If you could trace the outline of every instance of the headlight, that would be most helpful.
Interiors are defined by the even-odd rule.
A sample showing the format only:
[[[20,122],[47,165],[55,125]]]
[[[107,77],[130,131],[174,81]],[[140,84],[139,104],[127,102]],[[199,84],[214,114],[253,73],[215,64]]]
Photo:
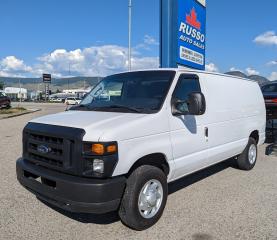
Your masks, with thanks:
[[[104,172],[104,161],[100,159],[94,159],[93,162],[93,170],[94,172],[103,174]]]
[[[117,142],[108,142],[104,143],[104,142],[99,143],[88,142],[84,142],[83,145],[83,154],[84,164],[83,175],[86,176],[91,177],[104,178],[111,177],[116,166],[118,161],[118,147]]]

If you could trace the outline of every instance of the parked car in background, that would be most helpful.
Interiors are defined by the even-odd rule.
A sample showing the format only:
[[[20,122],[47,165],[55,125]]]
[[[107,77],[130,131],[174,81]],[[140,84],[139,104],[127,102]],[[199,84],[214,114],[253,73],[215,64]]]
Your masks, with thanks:
[[[50,102],[57,103],[63,103],[63,99],[61,98],[52,98],[51,97]]]
[[[267,142],[275,142],[275,137],[277,128],[276,124],[277,114],[277,82],[272,82],[261,86],[261,89],[264,97],[266,109],[267,123],[267,127],[266,136]]]
[[[11,101],[9,97],[7,96],[6,95],[4,92],[0,92],[0,108],[10,108],[11,106]]]
[[[272,113],[276,113],[277,116],[277,82],[272,82],[274,83],[271,83],[264,85],[261,87],[262,91],[265,101],[266,108],[268,113],[270,112]]]
[[[66,98],[65,103],[68,105],[76,105],[80,104],[81,100],[81,99],[73,97],[68,97],[70,98]]]

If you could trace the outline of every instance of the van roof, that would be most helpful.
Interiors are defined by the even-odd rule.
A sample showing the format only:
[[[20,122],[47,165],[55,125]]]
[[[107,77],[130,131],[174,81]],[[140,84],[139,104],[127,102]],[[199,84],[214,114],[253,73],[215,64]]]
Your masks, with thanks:
[[[227,74],[220,73],[214,72],[205,71],[201,70],[191,69],[183,67],[184,68],[180,67],[181,68],[164,68],[148,69],[134,70],[130,72],[134,72],[151,71],[172,71],[186,73],[203,73],[213,75],[228,77],[233,78],[244,80],[257,83],[257,82],[251,79],[241,77]],[[124,73],[128,73],[126,72],[121,72]]]

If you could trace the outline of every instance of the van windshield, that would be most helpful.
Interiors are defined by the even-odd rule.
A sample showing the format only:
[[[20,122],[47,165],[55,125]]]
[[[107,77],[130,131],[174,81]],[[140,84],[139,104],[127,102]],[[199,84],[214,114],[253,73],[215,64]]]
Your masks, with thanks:
[[[74,110],[116,112],[152,113],[158,112],[161,108],[175,75],[175,71],[142,71],[140,72],[133,72],[114,75],[105,78],[98,84],[91,91],[82,101],[79,106],[73,107],[69,110]]]

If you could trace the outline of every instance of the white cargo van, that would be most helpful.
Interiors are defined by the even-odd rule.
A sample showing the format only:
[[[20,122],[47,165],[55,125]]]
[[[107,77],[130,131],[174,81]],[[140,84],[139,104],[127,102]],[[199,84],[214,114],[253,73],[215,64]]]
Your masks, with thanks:
[[[117,210],[123,223],[136,230],[143,230],[155,224],[162,215],[167,199],[169,183],[199,170],[233,157],[237,157],[238,168],[250,171],[255,165],[257,158],[257,146],[264,143],[266,118],[264,99],[257,83],[237,77],[199,71],[189,71],[178,69],[161,69],[157,70],[129,72],[106,77],[89,93],[79,106],[73,107],[68,111],[35,119],[28,123],[23,132],[23,156],[17,162],[17,177],[20,183],[39,198],[51,204],[72,212],[101,213]]]

